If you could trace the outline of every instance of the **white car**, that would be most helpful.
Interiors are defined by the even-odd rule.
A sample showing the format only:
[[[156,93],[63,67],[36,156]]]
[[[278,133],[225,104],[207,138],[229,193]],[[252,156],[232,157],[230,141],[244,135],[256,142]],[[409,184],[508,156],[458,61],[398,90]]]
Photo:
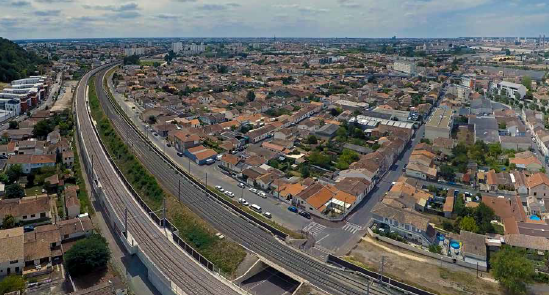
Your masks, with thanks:
[[[245,186],[244,183],[240,182],[238,184],[239,187],[243,188]]]
[[[255,193],[258,191],[254,188],[250,188],[249,191],[253,192],[251,193]]]
[[[250,205],[249,204],[245,199],[241,198],[239,198],[238,202],[243,205],[246,206]]]
[[[269,218],[273,218],[272,217],[271,213],[267,212],[264,212],[263,214],[265,217],[271,219]]]
[[[219,188],[219,190],[222,194],[223,193],[226,191],[222,188]]]
[[[266,198],[267,196],[265,192],[261,191],[259,191],[258,194],[260,196],[263,198]]]
[[[214,187],[217,189],[220,190],[222,189],[222,187],[218,185]]]
[[[226,195],[231,197],[235,195],[233,193],[229,191],[225,191],[225,195]]]

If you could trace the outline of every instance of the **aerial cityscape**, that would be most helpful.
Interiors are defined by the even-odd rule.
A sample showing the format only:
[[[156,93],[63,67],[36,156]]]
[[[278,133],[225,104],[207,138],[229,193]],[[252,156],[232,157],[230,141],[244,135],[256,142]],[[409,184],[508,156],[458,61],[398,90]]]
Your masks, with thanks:
[[[549,294],[549,26],[549,6],[537,1],[378,1],[327,0],[272,3],[175,0],[152,2],[42,0],[22,1],[1,1],[0,26],[0,294],[149,295],[320,295]]]

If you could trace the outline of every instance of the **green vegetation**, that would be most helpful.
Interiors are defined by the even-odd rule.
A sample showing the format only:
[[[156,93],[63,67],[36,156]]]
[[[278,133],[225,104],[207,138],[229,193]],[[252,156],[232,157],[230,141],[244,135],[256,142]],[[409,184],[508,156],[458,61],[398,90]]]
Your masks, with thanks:
[[[493,169],[497,172],[500,172],[504,167],[508,167],[508,161],[504,161],[501,156],[505,154],[509,156],[514,156],[514,152],[510,150],[503,150],[500,143],[487,144],[482,141],[478,141],[471,145],[466,145],[465,143],[461,142],[452,149],[452,155],[448,158],[455,172],[467,173],[467,165],[471,160],[481,166],[487,166]]]
[[[254,92],[252,91],[248,91],[247,96],[246,96],[248,101],[253,102],[255,100],[256,96]]]
[[[37,71],[42,72],[42,67],[49,65],[49,61],[39,57],[35,53],[25,50],[16,44],[4,38],[0,38],[0,82],[10,82],[13,80],[24,78],[37,73]]]
[[[492,267],[492,271],[494,278],[500,282],[500,284],[512,294],[526,294],[527,290],[526,288],[527,284],[532,282],[535,273],[533,264],[521,253],[521,250],[505,246],[490,259],[490,263]]]
[[[462,195],[459,195],[456,199],[454,207],[454,213],[458,216],[453,224],[449,221],[444,221],[442,224],[444,230],[459,233],[460,230],[464,230],[480,234],[493,233],[498,232],[491,222],[495,217],[494,211],[482,202],[475,208],[466,207]]]
[[[98,234],[93,234],[87,238],[77,241],[64,255],[64,262],[68,271],[72,276],[76,277],[94,272],[94,271],[105,268],[111,256],[106,239]]]
[[[532,78],[529,76],[523,76],[522,79],[522,84],[526,87],[528,91],[532,91]]]
[[[350,164],[359,160],[359,156],[356,152],[346,149],[344,149],[342,155],[340,155],[336,164],[336,168],[340,170],[343,170],[348,169]]]
[[[78,198],[80,202],[80,209],[81,213],[88,213],[93,216],[94,212],[94,209],[87,193],[86,184],[82,173],[82,169],[80,162],[79,154],[74,142],[72,144],[72,149],[74,152],[74,159],[73,170],[75,173],[75,181],[79,188],[78,194]]]
[[[47,119],[39,121],[33,128],[33,136],[40,138],[45,138],[50,132],[54,131],[55,127],[59,125],[59,131],[62,136],[66,136],[69,135],[73,128],[74,124],[72,116],[69,110],[64,110],[61,114],[57,114],[52,118]]]
[[[17,198],[21,198],[25,196],[25,192],[23,188],[18,184],[16,183],[12,183],[14,184],[7,185],[6,188],[5,194],[6,198],[10,199]]]
[[[21,276],[13,275],[11,275],[6,277],[0,281],[0,295],[16,291],[21,291],[22,293],[25,288],[25,279]]]
[[[440,254],[442,254],[442,247],[439,245],[435,245],[433,244],[429,246],[429,251],[433,253]]]
[[[4,229],[8,229],[13,228],[16,226],[16,222],[15,218],[11,215],[7,215],[3,218],[2,223],[2,228]]]
[[[124,65],[140,65],[139,56],[135,55],[130,56],[124,57],[124,61],[123,59]]]
[[[97,123],[97,127],[102,141],[105,145],[109,153],[126,178],[151,209],[156,211],[161,208],[163,199],[166,198],[166,204],[168,217],[178,229],[180,237],[194,248],[206,258],[226,273],[233,274],[246,255],[245,250],[237,244],[226,239],[221,240],[214,235],[218,232],[188,208],[178,202],[176,198],[164,191],[157,181],[138,160],[116,132],[110,121],[103,112],[95,90],[94,80],[90,80],[89,101],[92,116]]]

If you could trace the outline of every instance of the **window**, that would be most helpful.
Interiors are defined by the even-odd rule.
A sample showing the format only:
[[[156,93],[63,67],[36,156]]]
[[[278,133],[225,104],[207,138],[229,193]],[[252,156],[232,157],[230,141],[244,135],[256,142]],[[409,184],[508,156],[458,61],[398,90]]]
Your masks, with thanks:
[[[35,216],[37,215],[33,214],[32,213],[31,218],[35,218]]]
[[[44,212],[42,213],[40,213],[40,217],[42,218],[46,217],[46,213]]]
[[[18,263],[18,260],[14,260],[9,262],[11,263],[9,264],[14,264]]]

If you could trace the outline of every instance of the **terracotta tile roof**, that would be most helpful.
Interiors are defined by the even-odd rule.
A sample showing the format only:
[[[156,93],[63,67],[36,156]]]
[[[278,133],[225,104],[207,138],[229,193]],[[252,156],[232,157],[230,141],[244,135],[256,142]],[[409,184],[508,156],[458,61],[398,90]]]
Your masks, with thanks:
[[[549,186],[549,177],[544,173],[539,172],[531,175],[527,179],[527,185],[530,189],[531,188],[544,184],[547,186]]]
[[[11,261],[23,259],[24,255],[24,234],[23,227],[11,228],[13,229],[0,230],[0,260],[2,263]]]

